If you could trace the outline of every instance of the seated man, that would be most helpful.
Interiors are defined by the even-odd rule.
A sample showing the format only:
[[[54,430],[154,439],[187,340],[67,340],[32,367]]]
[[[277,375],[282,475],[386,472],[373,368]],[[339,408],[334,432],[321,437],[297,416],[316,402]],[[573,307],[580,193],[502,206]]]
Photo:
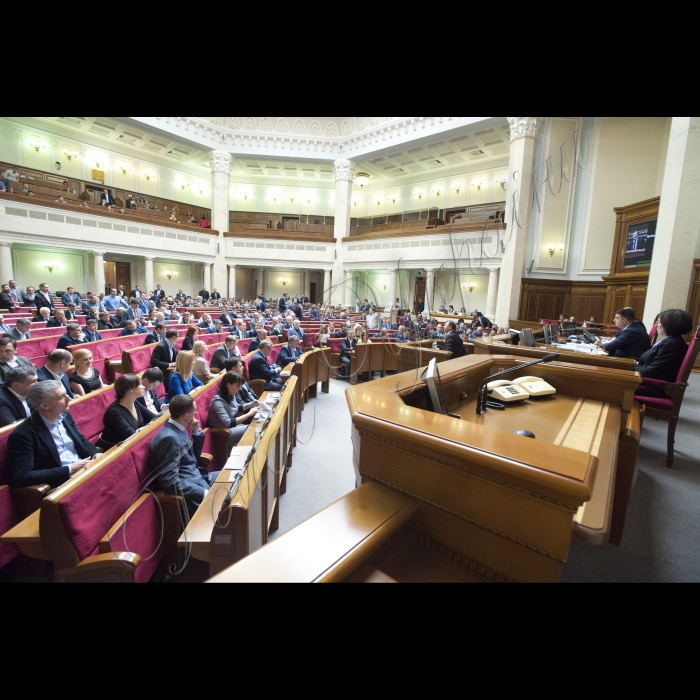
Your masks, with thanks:
[[[626,308],[618,311],[615,317],[615,325],[621,329],[617,337],[607,344],[598,341],[597,345],[603,349],[610,356],[621,358],[633,358],[638,359],[652,348],[650,336],[642,322],[637,320],[635,310]]]
[[[234,326],[237,319],[237,315],[232,312],[226,312],[219,317],[219,319],[226,328]]]
[[[98,320],[94,318],[87,318],[86,325],[84,330],[85,336],[85,342],[96,342],[102,340],[102,336],[98,331]]]
[[[80,326],[76,324],[70,324],[67,328],[66,334],[59,339],[57,349],[63,350],[73,346],[83,344],[86,342]]]
[[[288,332],[288,338],[294,337],[298,337],[299,341],[302,343],[305,335],[304,331],[301,327],[301,321],[297,320],[293,322],[293,326]]]
[[[93,295],[90,295],[87,301],[81,304],[81,309],[83,314],[88,315],[93,308],[98,308],[98,317],[99,315],[99,302],[97,296]]]
[[[166,340],[165,334],[166,330],[165,324],[161,323],[156,323],[154,330],[149,333],[146,338],[144,345],[150,345],[157,344]]]
[[[119,327],[119,324],[113,321],[112,320],[108,312],[101,312],[99,316],[98,327],[98,331],[113,330]]]
[[[71,366],[73,361],[73,356],[69,351],[57,349],[50,354],[47,359],[46,365],[38,370],[37,374],[39,382],[50,381],[58,381],[62,383],[70,400],[74,399],[75,395],[70,387],[69,379],[66,373]]]
[[[68,324],[66,320],[64,311],[60,309],[55,311],[54,317],[48,320],[47,323],[46,328],[66,328]]]
[[[33,364],[25,357],[17,355],[17,345],[15,340],[9,336],[0,337],[0,382],[5,382],[6,376],[10,370],[20,367],[29,368],[33,368]]]
[[[220,320],[216,320],[213,328],[207,328],[206,334],[217,334],[225,332],[225,328]]]
[[[71,302],[67,307],[67,309],[65,312],[65,317],[67,321],[71,322],[75,322],[78,317],[78,312],[76,304]]]
[[[154,349],[151,358],[150,367],[161,369],[164,379],[164,383],[166,391],[169,389],[170,374],[170,369],[175,367],[176,360],[179,353],[175,346],[179,336],[178,331],[173,329],[166,332],[166,340],[158,344]]]
[[[347,336],[343,341],[341,346],[340,355],[341,369],[345,378],[349,378],[350,374],[351,357],[355,352],[355,348],[358,342],[355,338],[355,331],[351,329],[347,331]]]
[[[0,428],[28,418],[32,413],[27,403],[26,398],[31,388],[37,381],[37,373],[35,367],[18,367],[9,371],[5,378],[5,385],[0,388]]]
[[[301,351],[299,338],[295,336],[291,336],[289,339],[288,344],[283,347],[279,354],[278,361],[279,366],[283,368],[292,363],[296,363],[301,357],[303,353]]]
[[[57,488],[88,466],[91,461],[100,456],[97,449],[80,433],[68,410],[70,400],[62,383],[58,381],[44,381],[32,386],[27,397],[27,402],[34,413],[13,431],[9,439],[7,457],[10,474],[10,485],[14,488],[23,488],[47,483],[53,489]]]
[[[137,322],[133,320],[128,320],[126,326],[121,332],[119,337],[124,337],[128,336],[146,334],[148,333],[147,329],[137,324]]]
[[[34,318],[32,318],[32,323],[47,323],[48,328],[48,322],[52,320],[50,315],[51,313],[50,309],[46,307],[42,307]]]
[[[250,342],[249,349],[249,353],[257,351],[263,341],[267,340],[267,332],[261,328],[256,331],[257,337]]]
[[[16,322],[15,328],[10,330],[7,335],[17,341],[27,340],[31,339],[31,334],[30,330],[31,326],[31,321],[27,319],[21,319]]]
[[[10,334],[12,330],[11,326],[5,324],[5,320],[3,315],[0,315],[0,335],[10,335]]]
[[[270,392],[281,391],[284,384],[279,377],[281,370],[276,367],[269,364],[267,359],[272,352],[273,346],[269,340],[261,340],[259,350],[249,363],[250,381],[261,380],[266,380],[266,385],[263,391]]]
[[[159,489],[171,495],[184,497],[188,515],[192,518],[203,502],[212,485],[218,477],[219,473],[206,474],[204,470],[199,469],[198,462],[201,456],[205,437],[199,421],[196,417],[196,404],[190,396],[182,395],[175,397],[169,405],[170,419],[153,439],[150,446],[150,461],[152,471]],[[188,427],[192,434],[192,438],[187,434]]]
[[[143,397],[138,398],[135,403],[139,404],[154,415],[158,415],[168,409],[168,404],[164,404],[158,397],[156,392],[164,380],[163,374],[159,368],[150,368],[142,376],[141,383],[144,389],[144,393]]]
[[[225,343],[214,352],[210,365],[212,371],[220,371],[224,369],[226,361],[234,357],[239,357],[238,355],[234,355],[234,353],[238,339],[235,335],[231,334],[226,339]]]

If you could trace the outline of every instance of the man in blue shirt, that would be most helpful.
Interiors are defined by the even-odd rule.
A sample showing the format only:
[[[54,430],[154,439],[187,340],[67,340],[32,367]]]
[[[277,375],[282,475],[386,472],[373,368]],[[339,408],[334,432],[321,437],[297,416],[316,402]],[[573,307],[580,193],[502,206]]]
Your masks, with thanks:
[[[70,303],[74,303],[77,307],[81,305],[81,301],[79,295],[76,294],[74,288],[69,287],[66,294],[62,295],[62,300],[63,304],[67,307]]]
[[[116,313],[117,309],[122,308],[129,308],[129,306],[122,298],[118,296],[116,289],[112,289],[109,296],[104,299],[101,305],[101,310],[109,312],[111,316]]]

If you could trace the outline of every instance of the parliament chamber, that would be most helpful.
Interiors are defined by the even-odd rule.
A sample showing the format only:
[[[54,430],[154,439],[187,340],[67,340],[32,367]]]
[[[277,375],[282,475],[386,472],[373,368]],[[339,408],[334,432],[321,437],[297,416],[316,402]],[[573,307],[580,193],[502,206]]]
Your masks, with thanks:
[[[700,166],[699,118],[667,117],[172,117],[0,117],[0,583],[449,583],[700,582],[700,551],[693,535],[700,501],[700,464],[695,447],[700,410],[700,209],[693,185]]]

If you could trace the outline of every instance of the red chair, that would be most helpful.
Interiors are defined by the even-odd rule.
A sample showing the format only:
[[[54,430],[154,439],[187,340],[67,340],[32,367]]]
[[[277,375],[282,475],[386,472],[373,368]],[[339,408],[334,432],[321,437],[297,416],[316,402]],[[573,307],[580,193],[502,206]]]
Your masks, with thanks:
[[[681,367],[676,383],[667,383],[660,380],[644,379],[642,386],[666,394],[666,398],[636,397],[636,401],[645,408],[645,417],[652,418],[669,422],[668,437],[668,448],[667,467],[672,469],[675,458],[675,437],[678,420],[689,377],[700,351],[700,340],[698,336],[699,327],[691,341],[686,357]]]

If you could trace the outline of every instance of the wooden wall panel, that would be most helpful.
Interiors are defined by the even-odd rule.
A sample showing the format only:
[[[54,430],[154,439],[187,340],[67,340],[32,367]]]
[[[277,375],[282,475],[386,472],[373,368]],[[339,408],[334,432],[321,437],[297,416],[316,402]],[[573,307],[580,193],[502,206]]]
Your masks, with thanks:
[[[522,291],[520,321],[539,322],[543,320],[558,320],[561,313],[569,317],[574,316],[579,320],[590,319],[593,315],[598,320],[602,319],[604,315],[606,295],[606,287],[604,283],[583,283],[534,279],[523,280]]]

